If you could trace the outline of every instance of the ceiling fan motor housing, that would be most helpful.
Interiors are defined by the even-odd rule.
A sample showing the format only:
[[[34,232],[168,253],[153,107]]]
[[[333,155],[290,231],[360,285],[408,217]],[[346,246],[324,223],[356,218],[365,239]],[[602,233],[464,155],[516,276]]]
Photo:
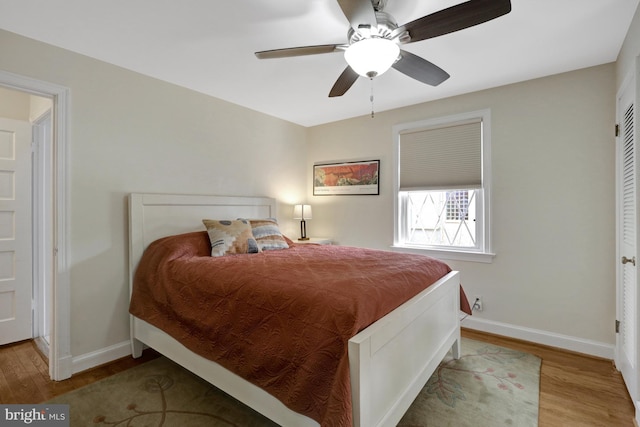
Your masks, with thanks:
[[[351,27],[349,28],[347,36],[350,45],[364,39],[376,37],[380,38],[391,39],[393,30],[399,27],[398,26],[394,18],[388,13],[380,11],[376,11],[377,26],[375,27],[360,25],[356,31]]]

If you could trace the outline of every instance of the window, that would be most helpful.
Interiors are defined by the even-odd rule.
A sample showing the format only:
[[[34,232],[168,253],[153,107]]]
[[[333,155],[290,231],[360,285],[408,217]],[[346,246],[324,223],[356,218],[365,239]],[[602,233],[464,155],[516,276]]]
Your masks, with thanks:
[[[475,112],[395,126],[394,130],[396,162],[395,185],[396,195],[394,221],[394,247],[404,250],[417,251],[428,251],[444,258],[490,262],[493,256],[490,252],[489,214],[490,176],[490,111],[484,110]]]
[[[472,200],[474,195],[472,192],[471,197],[469,191],[453,191],[445,193],[446,207],[446,221],[454,221],[469,220],[469,209],[470,197]]]
[[[406,208],[408,220],[408,228],[405,243],[413,245],[428,246],[440,246],[448,248],[475,248],[477,240],[475,206],[476,190],[439,191],[414,191],[406,192]]]

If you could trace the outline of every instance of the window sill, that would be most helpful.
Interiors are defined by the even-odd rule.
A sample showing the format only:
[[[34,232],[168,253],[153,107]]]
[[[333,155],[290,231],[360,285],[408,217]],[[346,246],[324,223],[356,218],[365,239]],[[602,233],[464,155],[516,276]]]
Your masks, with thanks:
[[[485,263],[492,263],[495,253],[475,252],[451,250],[440,250],[421,248],[422,247],[393,245],[392,250],[400,252],[419,254],[426,255],[439,259]]]

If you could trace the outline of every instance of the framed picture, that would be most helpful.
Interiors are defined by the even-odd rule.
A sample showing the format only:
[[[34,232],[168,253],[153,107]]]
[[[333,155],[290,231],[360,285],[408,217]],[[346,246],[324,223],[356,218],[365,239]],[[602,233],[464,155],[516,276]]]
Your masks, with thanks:
[[[313,195],[379,195],[379,172],[380,160],[365,161],[325,164],[314,165],[314,174]]]

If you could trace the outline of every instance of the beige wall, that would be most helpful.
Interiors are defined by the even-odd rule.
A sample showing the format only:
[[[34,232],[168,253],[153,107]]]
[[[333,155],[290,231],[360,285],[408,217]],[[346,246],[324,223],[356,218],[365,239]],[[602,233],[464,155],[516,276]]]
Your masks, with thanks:
[[[7,89],[0,87],[0,117],[25,121],[29,120],[30,112],[30,96],[22,92]]]
[[[640,54],[640,5],[636,11],[629,30],[626,36],[621,50],[618,57],[616,70],[617,84],[616,88],[620,88],[624,80],[628,75],[632,68],[632,65],[637,61]]]
[[[29,121],[33,122],[40,118],[45,113],[53,108],[53,101],[49,98],[45,98],[40,96],[30,95],[30,108]]]
[[[313,220],[308,222],[308,234],[333,237],[341,244],[389,249],[393,239],[392,140],[391,127],[396,124],[487,108],[492,113],[493,250],[497,255],[491,264],[449,261],[452,267],[461,271],[463,284],[469,295],[483,295],[485,310],[476,316],[484,319],[609,344],[614,344],[615,294],[614,255],[615,251],[614,176],[615,65],[600,66],[376,114],[376,118],[362,117],[315,127],[309,130],[308,164],[334,160],[381,159],[381,196],[308,196],[314,210]]]
[[[29,94],[21,91],[0,87],[0,117],[33,122],[53,107],[51,99]]]
[[[297,233],[296,224],[288,214],[292,204],[304,197],[304,186],[305,166],[300,160],[306,158],[305,128],[222,101],[10,33],[0,30],[0,69],[64,86],[70,88],[69,146],[70,212],[71,347],[72,355],[78,356],[128,340],[128,268],[126,195],[131,192],[177,192],[181,193],[268,196],[278,198],[284,232]]]

